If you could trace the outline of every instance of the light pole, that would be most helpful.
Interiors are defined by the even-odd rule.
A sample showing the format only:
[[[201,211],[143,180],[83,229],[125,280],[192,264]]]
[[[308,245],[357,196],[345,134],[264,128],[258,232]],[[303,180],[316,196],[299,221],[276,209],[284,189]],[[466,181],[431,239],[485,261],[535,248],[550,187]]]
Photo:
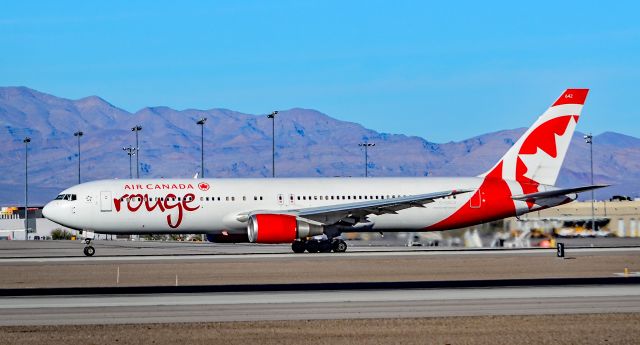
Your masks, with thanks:
[[[368,177],[368,148],[371,147],[375,146],[375,143],[371,143],[366,142],[358,144],[358,146],[363,147],[364,147],[365,157],[365,177]]]
[[[135,132],[136,139],[136,143],[135,152],[138,153],[136,156],[136,178],[140,179],[139,178],[139,150],[138,137],[138,132],[143,129],[141,125],[135,125],[137,126],[131,128],[131,130]]]
[[[80,138],[85,134],[81,131],[78,131],[73,134],[77,137],[78,151],[78,184],[82,183],[81,182],[81,157],[80,142]]]
[[[124,147],[123,150],[128,154],[129,158],[129,165],[130,179],[132,179],[132,156],[135,155],[136,155],[137,149],[134,147],[128,146],[130,147]]]
[[[202,118],[196,123],[201,126],[201,178],[204,178],[204,125],[207,120],[207,118]]]
[[[24,218],[25,236],[25,240],[29,240],[28,219],[28,145],[31,141],[30,137],[26,137],[23,141],[25,145],[25,197]]]
[[[590,161],[591,181],[591,185],[595,184],[594,183],[593,164],[593,137],[591,133],[588,133],[590,134],[584,136],[585,141],[590,147]],[[595,220],[594,199],[595,199],[594,195],[594,191],[592,188],[591,193],[591,206],[592,226],[592,230],[595,231]]]
[[[271,119],[272,119],[272,177],[275,177],[275,117],[278,113],[278,111],[274,111],[270,114],[266,116]]]

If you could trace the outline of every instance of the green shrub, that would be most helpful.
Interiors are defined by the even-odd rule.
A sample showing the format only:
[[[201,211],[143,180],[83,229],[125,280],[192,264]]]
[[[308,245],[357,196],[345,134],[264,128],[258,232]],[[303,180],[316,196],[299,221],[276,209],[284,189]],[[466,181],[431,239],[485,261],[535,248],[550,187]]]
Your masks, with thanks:
[[[71,232],[65,229],[55,229],[51,232],[51,236],[53,240],[70,240],[72,236]]]

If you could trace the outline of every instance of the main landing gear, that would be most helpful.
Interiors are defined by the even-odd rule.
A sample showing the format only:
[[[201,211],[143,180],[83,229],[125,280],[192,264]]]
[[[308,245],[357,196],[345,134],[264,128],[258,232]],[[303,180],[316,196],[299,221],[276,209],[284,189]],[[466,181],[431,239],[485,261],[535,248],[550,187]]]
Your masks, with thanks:
[[[88,238],[87,237],[84,241],[86,245],[83,251],[85,255],[90,257],[94,255],[95,253],[95,249],[91,244],[92,239]]]
[[[348,246],[346,242],[340,239],[335,238],[330,240],[329,239],[317,240],[313,239],[309,240],[297,240],[292,243],[292,249],[294,253],[302,253],[306,251],[310,253],[327,252],[332,252],[341,253],[346,251]]]

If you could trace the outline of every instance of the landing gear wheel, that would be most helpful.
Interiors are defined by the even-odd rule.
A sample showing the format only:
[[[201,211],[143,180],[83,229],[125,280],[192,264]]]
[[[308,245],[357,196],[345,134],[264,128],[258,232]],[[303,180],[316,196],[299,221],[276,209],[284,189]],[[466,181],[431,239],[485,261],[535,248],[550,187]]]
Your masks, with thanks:
[[[304,253],[305,249],[305,242],[298,240],[297,240],[292,243],[292,249],[294,253]]]
[[[86,246],[83,251],[84,251],[85,256],[89,256],[90,257],[94,255],[95,253],[95,248],[91,246]]]
[[[330,240],[321,240],[323,241],[319,241],[319,249],[318,247],[319,252],[324,253],[328,253],[332,251],[332,244]]]
[[[337,253],[342,253],[347,251],[348,246],[346,242],[342,240],[339,240],[332,243],[333,251]]]
[[[311,240],[306,242],[306,250],[310,253],[317,253],[320,249],[319,242],[315,240]]]

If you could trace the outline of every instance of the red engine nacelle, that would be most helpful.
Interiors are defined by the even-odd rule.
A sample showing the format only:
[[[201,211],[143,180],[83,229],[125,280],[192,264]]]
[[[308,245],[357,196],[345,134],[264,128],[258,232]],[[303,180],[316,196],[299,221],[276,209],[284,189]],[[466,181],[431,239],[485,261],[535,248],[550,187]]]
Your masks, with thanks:
[[[297,239],[323,234],[323,226],[312,224],[298,220],[295,216],[278,214],[257,214],[250,217],[248,224],[247,232],[249,241],[253,243],[267,243],[271,244],[282,243],[290,243]]]

